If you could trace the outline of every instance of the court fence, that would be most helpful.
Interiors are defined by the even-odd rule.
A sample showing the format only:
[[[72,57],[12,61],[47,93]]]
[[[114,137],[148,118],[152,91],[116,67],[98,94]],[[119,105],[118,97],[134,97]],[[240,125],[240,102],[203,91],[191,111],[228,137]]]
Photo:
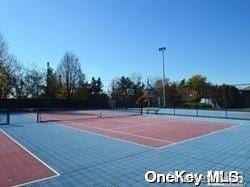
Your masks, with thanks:
[[[148,114],[167,115],[185,116],[198,117],[218,118],[230,119],[249,120],[250,120],[250,109],[198,109],[200,108],[193,109],[173,108],[155,108],[149,107],[144,109],[143,113]]]

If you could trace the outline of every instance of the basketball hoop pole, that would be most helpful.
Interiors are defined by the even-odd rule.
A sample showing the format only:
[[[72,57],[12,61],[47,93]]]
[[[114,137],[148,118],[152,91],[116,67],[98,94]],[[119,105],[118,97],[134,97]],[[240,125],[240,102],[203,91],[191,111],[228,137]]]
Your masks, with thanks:
[[[162,66],[163,70],[163,76],[162,80],[163,92],[163,107],[166,108],[166,103],[165,88],[165,67],[164,56],[164,52],[166,49],[166,47],[160,47],[162,48],[158,48],[160,49],[158,50],[162,52],[163,64],[163,68]]]

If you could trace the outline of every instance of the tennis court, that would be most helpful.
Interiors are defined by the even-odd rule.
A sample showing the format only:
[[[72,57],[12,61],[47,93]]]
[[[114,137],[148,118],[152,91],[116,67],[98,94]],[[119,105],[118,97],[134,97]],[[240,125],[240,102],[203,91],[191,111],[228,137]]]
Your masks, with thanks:
[[[111,138],[115,138],[133,143],[137,143],[141,145],[148,146],[154,148],[158,148],[195,138],[227,129],[233,127],[234,123],[222,122],[216,122],[197,120],[169,118],[146,116],[139,115],[141,110],[114,111],[106,110],[101,111],[97,110],[77,111],[52,111],[41,112],[41,121],[46,122],[58,122],[57,124],[76,129],[89,131],[89,132],[107,136]]]
[[[205,172],[210,169],[230,170],[234,169],[243,173],[247,184],[249,182],[250,166],[249,154],[250,140],[249,136],[250,130],[249,121],[221,119],[152,115],[140,115],[135,111],[124,114],[120,111],[101,111],[95,110],[87,111],[87,116],[82,117],[81,111],[43,112],[40,117],[43,123],[36,123],[36,113],[16,113],[10,115],[10,125],[1,125],[1,159],[3,158],[12,165],[0,170],[9,179],[7,183],[0,183],[1,186],[22,185],[20,184],[47,186],[79,186],[83,185],[92,186],[148,186],[143,177],[147,170],[155,170],[163,172],[178,170]],[[18,159],[13,156],[9,157],[9,152],[17,157],[22,154],[26,160],[13,161]],[[2,142],[8,142],[10,149],[3,149],[7,144]],[[38,168],[25,167],[30,163]],[[16,173],[25,173],[25,175],[17,175]],[[20,168],[25,170],[24,172]]]
[[[38,182],[39,181],[52,178],[58,175],[55,171],[40,160],[12,138],[6,133],[0,129],[0,140],[1,144],[0,149],[1,154],[0,161],[1,165],[0,166],[1,173],[0,178],[0,186],[10,186],[17,185],[23,186],[28,181]]]

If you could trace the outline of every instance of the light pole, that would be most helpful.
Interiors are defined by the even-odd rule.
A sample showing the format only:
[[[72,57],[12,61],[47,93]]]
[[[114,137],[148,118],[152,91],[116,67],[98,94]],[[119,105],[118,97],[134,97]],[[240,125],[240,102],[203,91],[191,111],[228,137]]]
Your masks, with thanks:
[[[163,61],[163,76],[162,80],[163,88],[163,107],[165,108],[166,107],[166,103],[165,88],[165,69],[164,56],[164,52],[166,49],[166,47],[162,47],[158,49],[160,50],[159,51],[163,52],[162,53]]]

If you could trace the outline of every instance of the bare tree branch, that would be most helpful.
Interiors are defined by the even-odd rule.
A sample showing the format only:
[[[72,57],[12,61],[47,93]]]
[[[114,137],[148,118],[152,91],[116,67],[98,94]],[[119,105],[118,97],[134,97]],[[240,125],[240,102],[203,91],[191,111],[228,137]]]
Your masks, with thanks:
[[[81,68],[78,57],[72,52],[66,52],[63,57],[57,71],[60,76],[62,85],[65,91],[65,95],[67,99],[71,99],[79,84],[79,83],[82,79],[83,74],[81,70]]]

